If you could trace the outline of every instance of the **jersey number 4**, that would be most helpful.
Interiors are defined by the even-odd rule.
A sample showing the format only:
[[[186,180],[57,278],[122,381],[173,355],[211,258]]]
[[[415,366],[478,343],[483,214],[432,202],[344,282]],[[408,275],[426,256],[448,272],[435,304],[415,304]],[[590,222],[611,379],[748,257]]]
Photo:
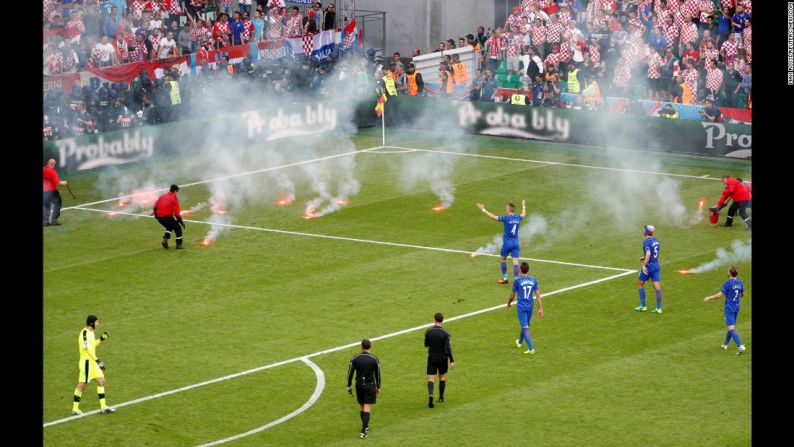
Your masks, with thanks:
[[[513,224],[513,226],[510,232],[513,236],[514,235],[516,234],[517,224]]]

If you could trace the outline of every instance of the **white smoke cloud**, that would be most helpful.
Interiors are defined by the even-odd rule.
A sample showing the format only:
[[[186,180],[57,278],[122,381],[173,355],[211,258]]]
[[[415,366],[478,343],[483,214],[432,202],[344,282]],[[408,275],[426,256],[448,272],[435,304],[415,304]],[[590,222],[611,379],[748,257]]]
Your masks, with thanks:
[[[745,242],[738,240],[734,240],[731,245],[731,252],[721,247],[716,250],[716,258],[687,271],[687,273],[701,273],[714,270],[721,266],[725,266],[740,262],[747,262],[751,260],[752,241]]]

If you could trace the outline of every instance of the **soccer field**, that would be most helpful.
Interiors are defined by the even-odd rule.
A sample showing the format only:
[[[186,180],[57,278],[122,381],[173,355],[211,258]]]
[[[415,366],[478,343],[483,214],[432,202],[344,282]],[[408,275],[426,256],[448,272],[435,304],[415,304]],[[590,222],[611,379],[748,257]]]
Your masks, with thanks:
[[[109,172],[67,176],[80,200],[64,197],[63,226],[44,228],[44,445],[84,445],[87,440],[113,446],[198,446],[226,440],[234,446],[291,445],[425,445],[434,442],[462,445],[749,445],[751,440],[752,274],[749,259],[736,263],[746,290],[736,329],[749,349],[742,357],[719,349],[725,334],[722,301],[703,303],[727,278],[728,263],[698,274],[676,274],[715,259],[717,249],[751,241],[739,218],[733,228],[709,227],[705,208],[717,201],[723,173],[751,179],[749,161],[627,151],[471,135],[453,142],[428,131],[387,130],[387,147],[382,146],[380,129],[365,129],[350,137],[335,135],[279,141],[278,146],[234,152],[233,162],[208,155],[125,167]],[[494,214],[504,214],[505,203],[527,201],[521,257],[527,260],[543,295],[544,318],[532,317],[531,332],[537,355],[525,355],[513,345],[520,328],[514,311],[505,309],[510,287],[498,284],[500,224],[487,219],[474,205],[481,201]],[[117,413],[100,416],[94,383],[83,394],[80,418],[69,417],[78,371],[77,336],[88,314],[96,314],[111,338],[96,349],[105,365],[107,401]],[[380,358],[384,386],[372,413],[369,438],[360,441],[358,405],[346,392],[347,365],[363,337],[374,339],[372,352]],[[447,375],[446,402],[428,409],[423,334],[437,311],[445,314],[457,365]],[[179,183],[181,208],[196,210],[185,217],[185,251],[161,248],[162,228],[151,216],[147,194],[119,200],[118,196],[149,185],[165,188]],[[664,314],[637,313],[637,274],[645,224],[654,224],[661,249]],[[307,215],[307,203],[327,189],[326,201]],[[293,204],[275,203],[294,190]],[[646,284],[649,307],[655,302],[652,285]],[[446,210],[431,210],[444,200],[453,202]],[[224,200],[203,205],[222,191]]]

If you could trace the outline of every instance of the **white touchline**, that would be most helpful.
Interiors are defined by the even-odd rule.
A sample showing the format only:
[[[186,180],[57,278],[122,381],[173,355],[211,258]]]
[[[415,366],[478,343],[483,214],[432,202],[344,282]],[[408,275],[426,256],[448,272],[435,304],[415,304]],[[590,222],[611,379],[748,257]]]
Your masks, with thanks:
[[[258,428],[230,437],[200,445],[199,447],[206,447],[218,445],[252,435],[268,429],[301,414],[310,408],[318,400],[324,389],[325,385],[325,377],[321,368],[313,362],[307,358],[299,359],[306,364],[314,371],[316,378],[316,384],[315,389],[308,401],[304,403],[301,407],[297,409],[285,416]]]
[[[416,151],[474,157],[492,159],[515,161],[574,167],[615,171],[629,172],[645,174],[661,175],[696,179],[721,181],[721,179],[713,178],[707,176],[699,176],[662,172],[608,167],[558,162],[538,160],[476,154],[447,151],[428,149],[403,147],[397,146],[383,146],[383,148],[390,148]]]
[[[391,246],[405,248],[410,248],[451,253],[457,253],[471,255],[472,251],[434,247],[364,239],[309,233],[274,229],[223,223],[214,223],[196,220],[182,219],[186,222],[209,225],[274,233],[346,241]],[[521,257],[520,259],[537,262],[606,270],[619,271],[625,272],[628,271],[635,272],[628,269],[551,260]],[[103,213],[111,213],[114,215],[124,215],[128,216],[150,218],[152,215],[137,213],[121,212],[89,208],[78,206],[73,209]],[[499,255],[493,254],[477,253],[477,256],[499,257]]]
[[[311,163],[347,156],[370,151],[382,148],[382,146],[376,146],[376,147],[359,150],[308,160],[250,171],[233,174],[181,185],[180,187],[187,187],[238,177],[266,172]],[[137,194],[129,194],[108,199],[77,205],[70,207],[62,208],[63,211],[110,202],[125,198],[130,198]],[[169,190],[167,188],[162,188],[150,192],[160,192]]]
[[[287,364],[355,347],[360,345],[360,341],[356,342],[274,363],[244,371],[171,390],[114,405],[115,409],[178,393],[243,376]],[[635,273],[634,271],[626,271],[621,273],[542,294],[543,298],[557,294],[607,281]],[[371,338],[374,341],[386,339],[429,327],[432,323],[429,323]],[[447,322],[459,320],[505,307],[504,303],[499,305],[445,319]],[[91,415],[98,414],[100,410],[93,410],[82,415],[69,417],[42,424],[44,428],[71,421]]]

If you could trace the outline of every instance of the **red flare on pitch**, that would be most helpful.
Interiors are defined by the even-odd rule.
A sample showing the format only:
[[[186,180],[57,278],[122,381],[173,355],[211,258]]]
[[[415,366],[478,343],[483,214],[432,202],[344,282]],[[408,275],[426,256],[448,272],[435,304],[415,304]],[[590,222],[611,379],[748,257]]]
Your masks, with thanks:
[[[279,199],[275,203],[279,206],[283,206],[292,204],[295,201],[291,198],[287,197]]]
[[[337,199],[335,200],[336,204],[337,204],[341,206],[346,206],[348,203],[349,202],[345,199]]]
[[[190,210],[181,210],[180,212],[180,216],[184,216],[188,215],[192,213]]]
[[[676,271],[680,274],[684,274],[684,275],[692,273],[690,269],[684,269]]]
[[[437,205],[432,208],[432,210],[436,212],[440,212],[445,210],[447,209],[445,206],[441,205]]]
[[[699,211],[702,211],[703,209],[707,199],[704,197],[699,200]]]
[[[120,208],[125,208],[129,202],[127,199],[127,201],[120,199],[117,204],[117,207]]]
[[[108,216],[109,217],[113,217],[119,214],[117,213],[119,212],[112,211],[110,211],[106,213]]]
[[[318,217],[315,213],[307,211],[304,215],[304,219],[308,220],[314,218]]]
[[[209,246],[212,242],[212,240],[208,238],[206,238],[201,242],[201,246],[202,245],[205,247]]]
[[[227,211],[225,209],[219,208],[211,208],[212,212],[216,214],[226,214]]]

